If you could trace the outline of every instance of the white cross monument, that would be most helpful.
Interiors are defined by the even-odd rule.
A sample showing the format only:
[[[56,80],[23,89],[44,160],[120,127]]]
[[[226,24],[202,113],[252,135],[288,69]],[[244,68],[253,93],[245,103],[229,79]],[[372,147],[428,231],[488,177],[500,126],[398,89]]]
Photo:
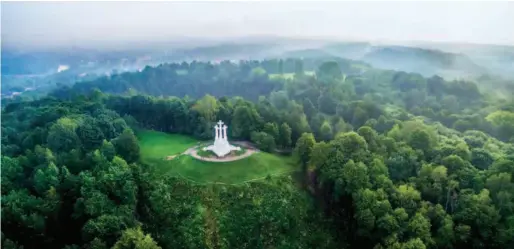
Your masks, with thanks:
[[[239,147],[233,146],[229,144],[227,137],[227,128],[228,128],[221,120],[214,126],[215,130],[215,137],[214,144],[203,148],[204,151],[209,150],[214,152],[218,157],[222,157],[228,154],[234,150],[239,151],[242,149]]]

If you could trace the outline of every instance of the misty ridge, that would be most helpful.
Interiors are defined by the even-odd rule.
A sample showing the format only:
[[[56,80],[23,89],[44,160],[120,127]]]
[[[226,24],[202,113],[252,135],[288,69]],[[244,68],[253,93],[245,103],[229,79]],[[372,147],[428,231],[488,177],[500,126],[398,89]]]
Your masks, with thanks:
[[[363,61],[369,63],[378,68],[421,73],[426,76],[444,73],[445,70],[460,72],[465,76],[467,72],[476,75],[491,73],[506,76],[512,76],[512,67],[514,63],[514,46],[476,45],[463,44],[467,49],[454,50],[459,44],[448,45],[444,44],[431,43],[420,45],[376,45],[366,42],[336,42],[320,40],[309,41],[291,38],[278,40],[278,39],[247,37],[249,38],[222,43],[216,43],[189,48],[184,45],[156,45],[150,42],[142,49],[115,51],[73,48],[60,51],[33,51],[25,53],[12,48],[4,48],[2,68],[3,73],[7,75],[49,73],[60,65],[69,65],[74,68],[91,67],[108,64],[112,64],[118,70],[128,70],[130,66],[145,67],[144,63],[152,64],[168,61],[216,60],[261,59],[267,59],[277,57],[316,57],[331,56]],[[262,41],[250,43],[246,41],[251,39]]]
[[[69,84],[117,73],[138,71],[147,66],[156,66],[163,63],[179,62],[206,61],[220,62],[224,60],[255,60],[289,58],[328,59],[344,58],[368,64],[374,68],[381,69],[419,73],[426,77],[437,75],[449,80],[458,79],[477,81],[481,79],[494,77],[503,82],[511,82],[514,77],[514,46],[479,45],[434,43],[412,44],[373,44],[369,42],[349,42],[318,39],[267,37],[246,37],[227,41],[213,41],[198,39],[183,43],[177,42],[153,42],[141,43],[131,49],[110,50],[106,48],[100,49],[87,49],[76,47],[72,48],[24,51],[19,49],[5,46],[2,50],[2,78],[3,84],[2,93],[8,95],[26,88],[45,88],[57,84]]]
[[[368,64],[373,68],[418,73],[426,77],[437,75],[449,80],[460,79],[476,81],[487,78],[507,84],[514,78],[514,47],[510,45],[514,39],[507,30],[510,23],[514,22],[512,5],[508,3],[481,4],[477,3],[404,3],[395,5],[388,3],[330,3],[300,2],[293,4],[283,2],[269,3],[129,3],[121,5],[107,2],[94,3],[2,3],[2,94],[7,95],[26,89],[55,87],[56,83],[70,85],[76,82],[119,73],[139,71],[145,67],[175,62],[239,60],[256,60],[284,58],[344,58]],[[84,9],[94,12],[96,17],[92,20],[84,14]]]

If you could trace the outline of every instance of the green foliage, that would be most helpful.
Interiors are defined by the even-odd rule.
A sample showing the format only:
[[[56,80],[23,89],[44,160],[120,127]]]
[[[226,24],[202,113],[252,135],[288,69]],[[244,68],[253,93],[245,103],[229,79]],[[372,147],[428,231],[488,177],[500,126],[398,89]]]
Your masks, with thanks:
[[[158,249],[162,248],[158,246],[149,235],[145,235],[142,231],[140,227],[136,229],[128,229],[123,232],[121,237],[114,245],[111,249],[127,249],[131,248],[136,249]]]
[[[80,145],[80,140],[75,131],[78,125],[73,120],[66,118],[59,119],[49,130],[47,141],[48,145],[52,150],[57,151],[68,151],[74,148],[78,148]]]
[[[374,69],[361,63],[335,58],[315,58],[211,63],[206,62],[172,63],[146,68],[140,72],[117,74],[57,90],[49,97],[28,101],[17,99],[3,100],[1,133],[2,139],[2,246],[7,248],[350,248],[512,248],[514,244],[514,161],[512,100],[496,100],[494,95],[479,91],[477,84],[466,81],[447,81],[437,76],[426,78],[418,74]],[[210,163],[181,154],[172,160],[164,160],[213,137],[212,125],[221,119],[228,125],[232,136],[237,139],[254,141],[262,151],[239,161]],[[278,148],[286,153],[293,145],[295,157],[283,157],[263,152]]]
[[[262,119],[255,109],[251,108],[247,106],[238,106],[234,111],[234,115],[232,121],[232,135],[237,138],[249,140],[252,132],[256,131],[262,121]]]
[[[366,161],[367,156],[368,152],[368,146],[365,139],[355,132],[347,132],[349,133],[344,133],[337,136],[332,142],[332,146],[334,150],[340,152],[344,158],[343,161],[346,162],[350,160],[353,160],[357,162]]]
[[[114,157],[116,155],[116,151],[114,145],[110,142],[105,141],[107,140],[103,140],[100,150],[103,156],[109,161],[111,161]]]
[[[357,131],[357,133],[365,139],[369,150],[376,153],[380,152],[380,149],[377,132],[370,127],[368,126],[361,126]]]
[[[333,61],[328,61],[330,62],[325,62],[321,65],[320,66],[316,74],[319,78],[324,79],[324,78],[329,79],[338,79],[342,77],[342,72],[337,62]]]
[[[302,165],[304,169],[305,170],[310,159],[311,154],[314,146],[316,143],[315,139],[312,133],[303,133],[301,137],[298,140],[295,147],[295,154],[299,161]]]
[[[260,150],[268,152],[272,152],[275,150],[276,146],[275,142],[275,138],[268,133],[264,132],[252,132],[251,135],[251,141],[255,143]]]
[[[266,70],[261,67],[257,67],[257,68],[252,69],[251,75],[254,77],[261,77],[266,75]]]
[[[430,149],[430,136],[428,132],[424,130],[418,129],[413,131],[413,132],[409,138],[408,142],[409,144],[412,148],[417,149],[424,151],[429,151]]]
[[[219,109],[219,106],[217,101],[216,98],[210,95],[205,95],[204,97],[198,100],[192,108],[192,110],[193,110],[199,113],[205,120],[210,121],[215,121],[215,117]]]
[[[54,188],[58,186],[59,184],[59,171],[55,164],[51,162],[48,166],[36,170],[36,171],[33,178],[34,180],[34,187],[37,192],[42,195],[47,192],[50,188]]]
[[[320,130],[320,135],[323,141],[329,141],[333,136],[333,131],[331,126],[326,120],[321,126],[319,132]]]
[[[129,163],[137,161],[139,158],[139,144],[137,139],[132,130],[126,128],[120,136],[113,140],[112,142],[116,150],[116,152],[124,158],[126,158]]]
[[[514,135],[514,112],[506,111],[500,111],[500,110],[492,113],[487,116],[486,119],[488,121],[494,125],[495,129],[497,129],[498,136],[504,140],[505,141],[509,141]]]
[[[364,189],[370,187],[369,177],[366,165],[360,162],[355,163],[351,160],[343,166],[341,178],[342,180],[342,186],[335,185],[336,191],[345,191],[348,195],[356,192],[360,189]]]
[[[2,156],[1,159],[1,168],[2,172],[1,177],[1,187],[2,195],[9,193],[12,190],[14,190],[23,186],[24,177],[24,173],[22,165],[21,166],[18,160],[19,159]]]
[[[420,166],[419,160],[419,156],[412,148],[408,147],[400,147],[397,152],[391,155],[387,158],[385,162],[389,170],[390,174],[392,180],[406,180],[410,177],[414,176],[418,170]]]
[[[393,129],[388,132],[388,136],[395,138],[397,140],[406,142],[415,149],[419,149],[425,152],[431,148],[437,146],[438,142],[437,135],[433,128],[426,125],[417,119],[412,121],[407,121],[402,123],[401,126],[397,125],[394,126]]]
[[[99,126],[98,126],[90,119],[85,119],[78,127],[76,131],[80,140],[85,150],[89,151],[98,147],[102,144],[105,137],[102,131]]]
[[[127,225],[121,217],[114,216],[110,215],[103,215],[97,218],[89,220],[84,226],[82,230],[84,240],[90,241],[96,238],[104,241],[108,244],[114,244],[116,238],[120,236],[123,230],[127,229]]]
[[[312,169],[318,168],[327,160],[331,147],[329,143],[326,143],[323,141],[320,142],[315,144],[314,145],[311,152],[309,162],[309,167]]]
[[[274,138],[276,142],[277,141],[279,140],[279,128],[277,124],[275,123],[269,123],[269,122],[264,125],[263,131]]]
[[[282,124],[280,127],[278,140],[277,144],[284,148],[288,148],[291,147],[292,144],[291,139],[291,133],[292,133],[291,129],[287,123],[282,123]]]
[[[483,170],[488,169],[491,164],[493,163],[494,159],[491,154],[486,151],[486,150],[479,148],[475,148],[471,150],[471,163],[476,167]]]

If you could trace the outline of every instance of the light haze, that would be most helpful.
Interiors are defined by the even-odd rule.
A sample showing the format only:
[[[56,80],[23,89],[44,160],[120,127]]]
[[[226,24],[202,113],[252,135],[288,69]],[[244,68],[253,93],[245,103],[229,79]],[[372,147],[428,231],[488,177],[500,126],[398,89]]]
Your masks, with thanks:
[[[227,39],[250,36],[267,36],[325,38],[346,40],[386,41],[393,42],[420,41],[461,42],[510,45],[514,44],[514,3],[509,2],[322,2],[311,2],[165,2],[35,2],[31,3],[13,2],[2,2],[2,41],[4,45],[27,47],[91,46],[95,47],[134,42],[157,41],[168,41],[186,37]]]

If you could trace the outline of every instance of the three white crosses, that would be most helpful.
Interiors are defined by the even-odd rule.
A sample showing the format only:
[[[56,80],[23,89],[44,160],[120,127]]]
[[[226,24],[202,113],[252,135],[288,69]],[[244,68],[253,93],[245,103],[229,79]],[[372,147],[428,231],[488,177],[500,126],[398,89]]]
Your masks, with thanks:
[[[214,126],[215,130],[215,141],[219,139],[227,141],[227,128],[228,128],[221,120],[217,123],[218,124]]]
[[[242,149],[239,147],[233,146],[229,144],[227,137],[227,128],[228,128],[221,120],[214,126],[215,130],[215,139],[213,144],[203,148],[204,152],[205,151],[209,150],[214,152],[218,157],[222,157],[228,154],[232,151],[235,150],[235,151],[239,151]]]

